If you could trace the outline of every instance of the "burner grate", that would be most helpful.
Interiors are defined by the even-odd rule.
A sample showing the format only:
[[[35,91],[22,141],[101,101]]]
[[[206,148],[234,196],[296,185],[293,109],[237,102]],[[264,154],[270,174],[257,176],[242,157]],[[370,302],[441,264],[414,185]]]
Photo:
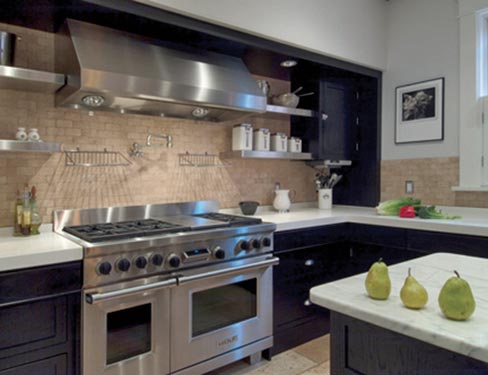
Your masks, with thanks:
[[[231,226],[248,225],[253,225],[262,223],[262,220],[259,218],[253,218],[234,215],[225,214],[213,212],[212,213],[196,214],[192,216],[218,221],[225,222]]]

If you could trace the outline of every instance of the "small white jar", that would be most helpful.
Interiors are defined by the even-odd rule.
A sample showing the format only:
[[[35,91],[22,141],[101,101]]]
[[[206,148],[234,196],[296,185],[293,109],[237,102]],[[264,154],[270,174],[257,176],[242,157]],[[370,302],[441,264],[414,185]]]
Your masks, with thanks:
[[[271,136],[271,151],[282,152],[286,152],[287,150],[287,138],[286,134],[282,133],[277,133],[272,135]]]
[[[302,141],[300,138],[294,137],[290,137],[288,140],[288,151],[291,152],[295,152],[299,153],[302,152]]]
[[[40,140],[40,136],[38,132],[37,128],[33,128],[29,129],[29,132],[27,136],[29,141],[36,142]]]
[[[253,144],[253,129],[251,124],[245,123],[234,125],[232,135],[232,150],[252,150]]]
[[[19,127],[15,135],[15,139],[21,141],[26,141],[28,137],[24,127]]]
[[[270,151],[270,133],[269,129],[265,128],[260,128],[262,129],[254,130],[253,135],[253,149],[257,151]]]

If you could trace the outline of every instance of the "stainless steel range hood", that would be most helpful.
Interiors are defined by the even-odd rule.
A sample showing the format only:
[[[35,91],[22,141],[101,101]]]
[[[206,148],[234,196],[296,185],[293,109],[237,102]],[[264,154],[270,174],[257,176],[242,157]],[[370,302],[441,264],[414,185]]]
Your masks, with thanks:
[[[157,41],[131,34],[74,20],[68,20],[56,38],[56,71],[67,75],[67,84],[56,93],[56,105],[66,107],[113,111],[121,113],[133,113],[211,121],[223,121],[234,120],[250,113],[264,113],[266,108],[266,98],[240,59],[210,52],[190,52],[162,47]]]

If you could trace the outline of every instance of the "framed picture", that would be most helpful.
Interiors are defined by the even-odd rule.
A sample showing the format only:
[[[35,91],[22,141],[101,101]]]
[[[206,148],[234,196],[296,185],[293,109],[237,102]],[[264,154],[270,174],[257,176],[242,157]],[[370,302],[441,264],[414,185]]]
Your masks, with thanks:
[[[395,144],[418,142],[435,141],[443,140],[444,134],[443,124],[444,110],[444,77],[432,80],[420,82],[402,86],[396,87],[396,110],[395,133]]]

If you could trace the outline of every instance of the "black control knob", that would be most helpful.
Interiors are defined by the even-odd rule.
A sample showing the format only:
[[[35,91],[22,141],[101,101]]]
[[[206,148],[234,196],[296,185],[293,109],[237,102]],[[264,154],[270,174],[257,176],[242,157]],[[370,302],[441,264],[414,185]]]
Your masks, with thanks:
[[[179,267],[181,262],[180,257],[175,254],[171,254],[168,258],[169,265],[174,268],[178,268]]]
[[[129,270],[131,264],[129,260],[125,258],[121,258],[117,263],[117,269],[122,272],[125,272]]]
[[[147,260],[146,257],[142,256],[136,258],[135,263],[136,267],[140,269],[144,269],[145,268],[147,264]]]
[[[261,242],[262,244],[262,246],[267,247],[271,246],[271,239],[267,237],[264,237]]]
[[[252,247],[256,249],[262,248],[261,247],[262,245],[260,240],[258,239],[252,239],[251,242]]]
[[[244,240],[240,242],[240,249],[245,250],[249,250],[250,248],[250,242],[246,240]]]
[[[112,269],[112,265],[108,262],[101,262],[97,267],[97,272],[102,275],[109,275]]]
[[[161,266],[163,262],[163,256],[159,254],[153,254],[150,259],[153,265],[156,266]]]
[[[220,259],[224,259],[226,255],[224,250],[221,247],[217,246],[216,246],[213,251],[213,254],[215,258]]]

